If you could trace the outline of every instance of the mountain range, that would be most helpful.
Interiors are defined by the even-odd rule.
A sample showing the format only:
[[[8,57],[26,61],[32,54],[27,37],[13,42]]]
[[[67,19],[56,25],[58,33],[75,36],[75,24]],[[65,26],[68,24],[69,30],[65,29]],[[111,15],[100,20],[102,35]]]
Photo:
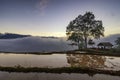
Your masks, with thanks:
[[[26,37],[30,37],[32,35],[24,35],[11,33],[3,33],[5,34],[1,33],[0,34],[0,39],[10,39],[21,38]]]

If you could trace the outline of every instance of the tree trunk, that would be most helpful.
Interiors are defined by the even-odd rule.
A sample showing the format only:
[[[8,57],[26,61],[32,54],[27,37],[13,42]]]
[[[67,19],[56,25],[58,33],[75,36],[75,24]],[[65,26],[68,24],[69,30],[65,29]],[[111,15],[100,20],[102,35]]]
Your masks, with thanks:
[[[77,44],[78,44],[77,47],[78,45],[78,50],[80,50],[80,47],[79,40]]]
[[[87,37],[85,37],[85,47],[87,50]]]
[[[78,43],[78,50],[80,50],[80,47]]]

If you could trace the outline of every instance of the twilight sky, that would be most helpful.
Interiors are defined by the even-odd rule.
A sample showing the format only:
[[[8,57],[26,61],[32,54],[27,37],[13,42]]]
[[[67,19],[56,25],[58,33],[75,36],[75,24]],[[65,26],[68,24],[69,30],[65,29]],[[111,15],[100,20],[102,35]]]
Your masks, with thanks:
[[[89,11],[93,12],[94,15],[95,13],[96,19],[101,20],[103,21],[103,25],[105,28],[105,35],[115,34],[120,33],[120,0],[0,0],[0,32],[5,33],[3,32],[17,33],[24,34],[28,34],[38,36],[59,36],[57,37],[65,36],[66,27],[69,23],[72,20],[80,14],[84,15],[83,14],[87,11]]]

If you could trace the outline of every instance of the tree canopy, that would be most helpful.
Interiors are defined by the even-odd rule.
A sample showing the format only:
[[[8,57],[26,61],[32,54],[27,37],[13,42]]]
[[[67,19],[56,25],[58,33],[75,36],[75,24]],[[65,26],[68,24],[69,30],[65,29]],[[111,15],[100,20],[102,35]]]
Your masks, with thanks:
[[[66,33],[68,37],[68,41],[69,40],[73,41],[78,44],[78,47],[81,43],[85,44],[82,46],[85,48],[87,48],[87,46],[88,38],[92,38],[90,37],[98,39],[99,38],[102,36],[104,36],[104,28],[101,20],[95,20],[95,17],[93,13],[91,12],[87,12],[83,15],[80,15],[77,17],[72,21],[71,20],[66,29]]]
[[[119,48],[120,50],[120,38],[119,36],[115,42],[117,46],[117,48]]]

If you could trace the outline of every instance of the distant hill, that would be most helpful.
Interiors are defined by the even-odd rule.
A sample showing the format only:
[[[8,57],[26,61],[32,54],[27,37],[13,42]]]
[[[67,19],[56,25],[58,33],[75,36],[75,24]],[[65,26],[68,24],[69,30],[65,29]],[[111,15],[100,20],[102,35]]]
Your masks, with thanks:
[[[13,39],[26,37],[30,37],[32,35],[23,35],[19,34],[7,33],[3,33],[5,34],[0,33],[0,39]]]

